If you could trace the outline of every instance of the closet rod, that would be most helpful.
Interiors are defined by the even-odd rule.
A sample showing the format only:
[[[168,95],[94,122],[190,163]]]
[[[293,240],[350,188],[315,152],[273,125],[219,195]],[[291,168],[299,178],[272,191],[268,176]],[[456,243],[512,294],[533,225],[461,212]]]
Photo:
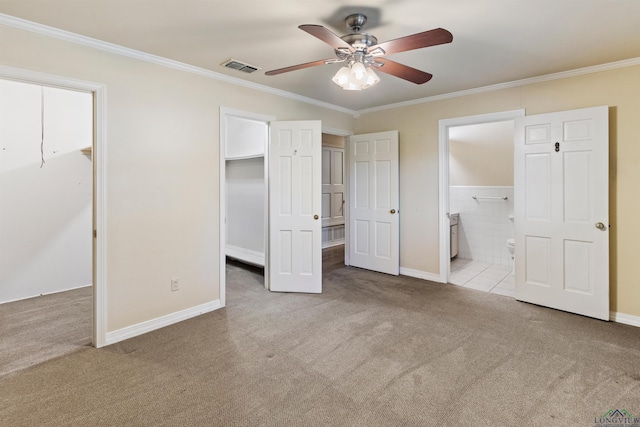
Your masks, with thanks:
[[[475,200],[482,199],[493,199],[508,200],[508,196],[480,196],[474,195],[471,197]]]

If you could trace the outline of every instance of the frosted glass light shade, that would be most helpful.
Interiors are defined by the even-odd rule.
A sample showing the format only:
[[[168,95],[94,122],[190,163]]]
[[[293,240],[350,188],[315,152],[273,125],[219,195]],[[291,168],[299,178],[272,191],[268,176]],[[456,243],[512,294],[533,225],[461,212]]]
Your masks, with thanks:
[[[352,65],[351,70],[351,74],[353,79],[361,83],[365,83],[367,76],[367,71],[363,63],[359,62],[356,62]]]
[[[341,87],[345,90],[361,90],[372,86],[378,83],[380,79],[372,69],[359,62],[357,62],[349,66],[342,66],[332,79],[332,81]]]
[[[340,68],[340,69],[332,79],[333,82],[342,87],[343,87],[348,83],[350,76],[350,69],[346,66],[344,66]]]
[[[367,76],[365,81],[362,86],[362,89],[365,89],[375,85],[376,84],[381,80],[379,78],[373,70],[371,67],[367,68]]]

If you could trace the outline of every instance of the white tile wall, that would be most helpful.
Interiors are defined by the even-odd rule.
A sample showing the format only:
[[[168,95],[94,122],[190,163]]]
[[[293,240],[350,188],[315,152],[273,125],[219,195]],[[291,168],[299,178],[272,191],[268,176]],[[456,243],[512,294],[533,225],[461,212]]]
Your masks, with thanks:
[[[450,212],[460,214],[458,230],[459,248],[458,257],[493,264],[510,265],[510,255],[506,245],[507,238],[513,238],[513,223],[508,219],[509,215],[513,215],[513,187],[450,186]],[[500,197],[507,196],[509,200],[493,199],[472,199],[473,195],[488,197]]]

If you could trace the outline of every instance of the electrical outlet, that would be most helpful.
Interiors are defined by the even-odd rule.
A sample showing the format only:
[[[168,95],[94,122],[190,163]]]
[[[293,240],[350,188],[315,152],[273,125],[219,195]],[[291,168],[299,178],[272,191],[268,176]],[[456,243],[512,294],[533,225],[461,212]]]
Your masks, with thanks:
[[[177,291],[180,289],[179,284],[179,279],[177,278],[172,278],[171,281],[171,290],[172,292]]]

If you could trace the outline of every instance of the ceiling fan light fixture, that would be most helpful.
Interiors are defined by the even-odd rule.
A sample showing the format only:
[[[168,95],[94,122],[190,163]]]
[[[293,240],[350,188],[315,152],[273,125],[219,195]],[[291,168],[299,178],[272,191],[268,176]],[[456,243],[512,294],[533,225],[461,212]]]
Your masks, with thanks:
[[[350,68],[346,66],[344,66],[340,68],[340,69],[332,79],[332,81],[338,85],[339,86],[343,87],[349,83],[350,75],[351,75]]]
[[[360,62],[356,62],[348,66],[341,67],[340,69],[332,79],[332,81],[345,90],[362,90],[373,86],[379,82],[380,80],[374,71],[368,66]]]

